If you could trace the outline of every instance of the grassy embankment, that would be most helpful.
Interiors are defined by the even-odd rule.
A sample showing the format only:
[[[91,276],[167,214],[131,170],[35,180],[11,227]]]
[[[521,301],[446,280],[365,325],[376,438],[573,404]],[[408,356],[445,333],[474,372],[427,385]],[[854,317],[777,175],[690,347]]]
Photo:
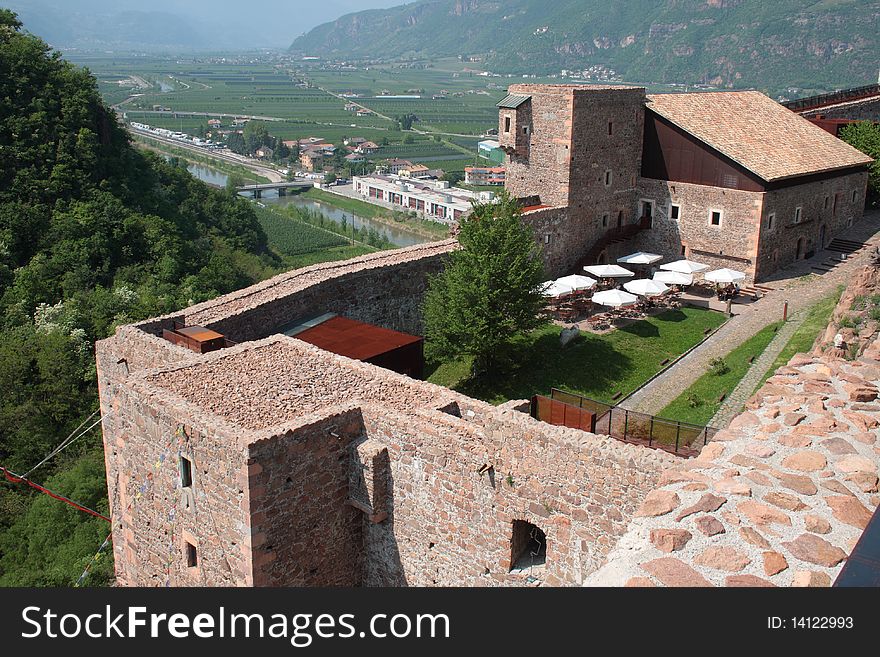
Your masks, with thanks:
[[[448,235],[449,227],[438,222],[411,218],[406,216],[401,212],[396,213],[390,209],[316,188],[311,188],[302,193],[303,197],[312,199],[352,213],[361,217],[370,219],[393,226],[403,228],[411,232],[436,240],[445,239]]]
[[[723,357],[724,366],[711,368],[657,415],[661,417],[699,425],[706,425],[719,409],[723,401],[721,395],[729,395],[736,387],[751,367],[750,359],[756,359],[764,350],[776,334],[781,322],[777,322],[767,326]]]

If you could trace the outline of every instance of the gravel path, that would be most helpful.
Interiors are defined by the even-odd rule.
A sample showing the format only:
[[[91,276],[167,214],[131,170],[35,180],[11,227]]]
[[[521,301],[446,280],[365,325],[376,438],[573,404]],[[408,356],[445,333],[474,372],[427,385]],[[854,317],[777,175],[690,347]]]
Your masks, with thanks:
[[[820,263],[833,254],[828,251],[822,251],[811,259],[797,262],[781,271],[774,280],[762,284],[775,289],[757,302],[747,305],[734,305],[732,317],[703,343],[656,378],[621,402],[621,408],[656,415],[706,372],[712,359],[724,356],[770,323],[781,320],[785,301],[789,304],[789,318],[799,315],[841,285],[845,285],[850,277],[867,259],[871,249],[862,249],[859,253],[852,255],[829,273],[802,278],[811,272],[811,266]],[[837,237],[843,239],[877,242],[880,234],[880,211],[866,212],[864,219]]]

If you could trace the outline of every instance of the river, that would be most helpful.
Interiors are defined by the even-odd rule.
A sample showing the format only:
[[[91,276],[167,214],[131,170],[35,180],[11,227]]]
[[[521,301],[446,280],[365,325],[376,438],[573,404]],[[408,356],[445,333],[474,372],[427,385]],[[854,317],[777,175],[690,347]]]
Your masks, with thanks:
[[[263,192],[261,202],[267,204],[283,206],[290,205],[321,212],[329,219],[339,224],[345,219],[348,224],[358,228],[374,229],[382,236],[386,238],[395,245],[401,247],[414,245],[431,241],[430,238],[368,218],[362,217],[312,199],[304,198],[294,194],[279,197],[275,190]],[[187,168],[191,174],[203,181],[215,186],[224,187],[229,176],[217,170],[200,164],[189,164]]]

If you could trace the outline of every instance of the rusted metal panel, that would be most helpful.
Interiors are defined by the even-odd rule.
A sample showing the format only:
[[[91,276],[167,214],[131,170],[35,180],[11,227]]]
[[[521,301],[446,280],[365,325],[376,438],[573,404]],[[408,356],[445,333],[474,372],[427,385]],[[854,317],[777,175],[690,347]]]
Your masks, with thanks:
[[[649,110],[646,110],[642,162],[642,177],[661,180],[665,180],[760,192],[766,190],[766,183],[758,176]],[[725,117],[718,117],[722,122]]]
[[[312,327],[295,334],[294,337],[336,354],[371,363],[416,378],[422,378],[424,365],[423,348],[423,338],[365,323],[341,316],[334,316]]]
[[[163,338],[173,343],[187,348],[198,353],[206,353],[224,348],[227,343],[225,336],[212,330],[199,326],[184,327],[176,326],[173,330],[163,329]]]

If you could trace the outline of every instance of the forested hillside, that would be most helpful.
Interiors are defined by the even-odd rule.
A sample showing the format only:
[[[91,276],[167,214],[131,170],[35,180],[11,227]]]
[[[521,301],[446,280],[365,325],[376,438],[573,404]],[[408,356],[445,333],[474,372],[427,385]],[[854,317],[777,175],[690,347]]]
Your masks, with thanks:
[[[101,101],[92,75],[65,62],[37,38],[25,33],[12,12],[0,10],[0,439],[0,465],[18,474],[28,472],[97,408],[93,342],[112,333],[116,325],[168,311],[236,289],[273,273],[278,261],[267,251],[265,234],[249,204],[231,194],[209,188],[182,169],[132,147],[114,115]],[[109,531],[109,524],[0,476],[0,585],[69,585],[75,582]],[[32,474],[30,479],[103,513],[107,511],[100,425]],[[88,582],[99,583],[112,571],[109,550]]]
[[[581,70],[597,64],[612,69],[625,80],[643,82],[707,83],[722,87],[753,87],[783,92],[790,87],[815,90],[871,83],[876,80],[880,45],[877,27],[880,16],[880,2],[868,0],[698,0],[609,2],[600,0],[423,0],[387,9],[353,13],[323,25],[294,40],[291,51],[325,57],[379,59],[432,58],[457,55],[475,58],[477,66],[503,73],[557,73],[560,69]]]

